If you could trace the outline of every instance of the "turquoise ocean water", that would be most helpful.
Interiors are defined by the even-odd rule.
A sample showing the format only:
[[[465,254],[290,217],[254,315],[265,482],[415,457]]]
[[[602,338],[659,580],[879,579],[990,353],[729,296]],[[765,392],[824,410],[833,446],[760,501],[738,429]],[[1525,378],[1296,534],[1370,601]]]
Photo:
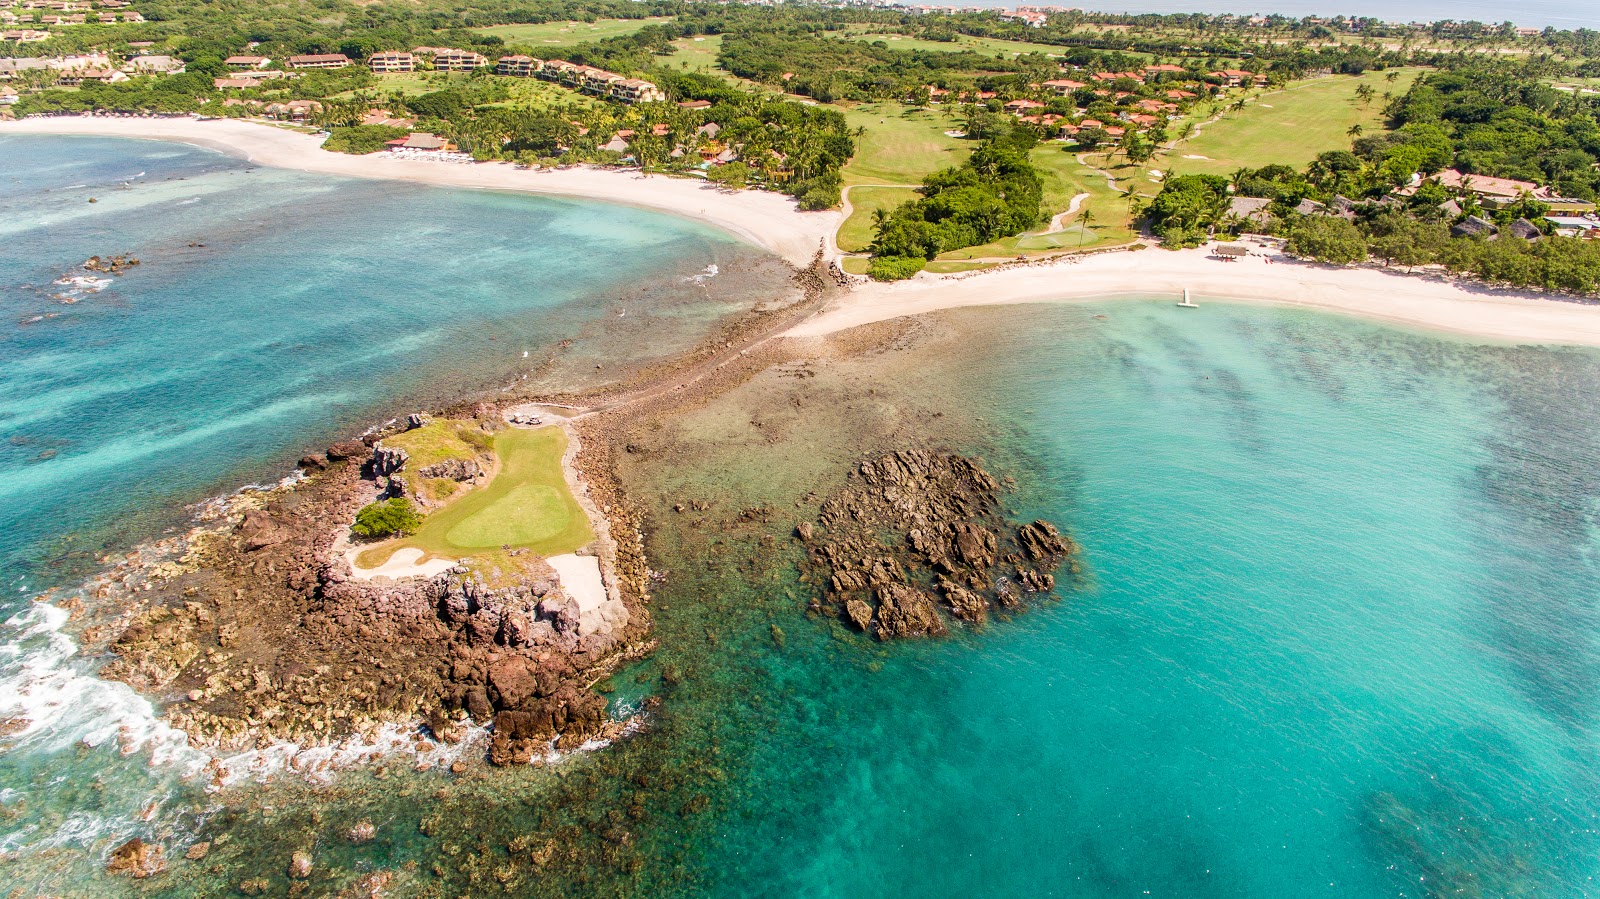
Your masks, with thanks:
[[[732,721],[718,729],[717,763],[737,767],[725,803],[692,847],[717,895],[1179,897],[1585,896],[1600,893],[1600,805],[1596,505],[1600,498],[1600,355],[1592,351],[1478,346],[1324,315],[1209,303],[1194,313],[1162,302],[953,313],[987,348],[949,371],[942,395],[972,405],[994,431],[993,460],[1020,476],[1019,511],[1069,525],[1084,546],[1085,582],[1053,605],[957,640],[869,649],[752,596],[759,612],[716,632],[717,656],[684,691],[717,695]],[[719,627],[688,610],[663,613],[663,630]],[[789,635],[781,648],[766,633],[771,619]]]
[[[1599,592],[1595,516],[1600,479],[1600,352],[1488,346],[1308,313],[1205,302],[1198,312],[1157,301],[959,311],[945,321],[974,335],[964,356],[941,355],[920,388],[985,419],[993,466],[1017,477],[1016,513],[1059,521],[1083,543],[1084,580],[1054,603],[951,640],[877,647],[806,617],[790,583],[716,581],[742,569],[736,543],[704,578],[680,562],[659,593],[660,664],[678,670],[660,716],[694,766],[644,744],[569,775],[614,781],[615,806],[585,813],[614,835],[628,795],[664,778],[693,781],[703,797],[642,822],[627,840],[653,867],[691,870],[692,895],[1184,897],[1586,896],[1600,893]],[[253,172],[221,157],[153,144],[6,142],[0,161],[52,190],[4,194],[3,229],[31,216],[50,223],[5,238],[0,351],[0,536],[14,590],[78,570],[74,559],[164,525],[161,514],[124,521],[129,508],[187,502],[243,479],[273,477],[303,448],[396,411],[400,396],[515,375],[522,353],[588,330],[653,271],[680,278],[740,252],[712,234],[642,213],[483,195],[425,192]],[[172,810],[206,805],[176,765],[75,745],[86,724],[69,715],[0,756],[0,848],[21,852],[17,885],[56,895],[106,895],[112,885],[73,880],[77,856],[96,858],[132,832],[177,846],[234,818]],[[519,782],[542,775],[513,769],[461,784],[464,806],[440,798],[445,774],[386,781],[357,796],[276,788],[275,802],[329,803],[326,819],[294,828],[240,812],[234,834],[281,893],[289,851],[315,846],[318,891],[331,893],[373,865],[421,864],[397,895],[426,887],[431,865],[464,866],[460,842],[480,846],[488,868],[507,863],[520,822],[538,816]],[[128,250],[149,261],[108,289],[64,307],[36,289],[91,254]],[[602,276],[572,260],[561,236],[615,223],[616,251]],[[243,875],[220,862],[218,880],[149,881],[142,893],[229,896]],[[438,226],[406,241],[354,225],[420,209]],[[79,677],[53,684],[91,709],[127,709],[131,696],[96,691]],[[10,673],[53,652],[52,632],[37,630],[0,659]],[[339,227],[277,225],[276,198],[321,208]],[[142,170],[163,199],[139,205],[103,188]],[[683,300],[666,319],[685,336],[716,309]],[[352,848],[338,835],[358,815],[380,822],[377,842]],[[530,874],[512,894],[586,895]],[[725,468],[683,474],[725,484],[745,476]],[[443,837],[417,823],[434,811],[451,816]],[[483,240],[538,226],[473,257]],[[148,824],[138,814],[152,797],[163,803]],[[216,254],[188,258],[192,239]]]
[[[420,406],[507,384],[535,370],[556,386],[618,375],[624,365],[670,356],[754,296],[740,292],[764,279],[774,261],[696,223],[622,207],[333,179],[257,168],[218,153],[171,144],[118,140],[0,137],[0,621],[0,718],[18,714],[34,723],[0,752],[0,849],[87,844],[128,821],[147,801],[181,793],[166,772],[146,773],[147,752],[123,760],[115,744],[119,732],[166,758],[183,755],[172,736],[151,729],[147,705],[124,690],[77,676],[92,666],[58,630],[61,616],[28,607],[43,588],[74,586],[109,556],[186,523],[189,503],[245,485],[284,478],[298,456]],[[104,284],[66,283],[91,255],[130,254],[142,263]]]

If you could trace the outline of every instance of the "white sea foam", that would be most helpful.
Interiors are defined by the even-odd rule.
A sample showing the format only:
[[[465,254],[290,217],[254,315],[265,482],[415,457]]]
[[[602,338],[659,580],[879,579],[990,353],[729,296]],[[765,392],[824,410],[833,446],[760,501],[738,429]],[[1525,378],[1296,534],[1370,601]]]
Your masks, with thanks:
[[[700,274],[684,278],[684,283],[693,283],[702,284],[717,276],[720,272],[719,267],[715,264],[709,264]]]
[[[147,752],[154,765],[175,767],[191,775],[201,770],[208,757],[189,746],[187,736],[159,720],[151,703],[125,684],[104,680],[89,672],[78,657],[78,646],[63,630],[70,616],[68,611],[39,601],[4,622],[4,643],[0,645],[0,719],[11,719],[16,730],[5,740],[10,751],[57,752],[79,743],[93,748],[114,740],[123,755]]]
[[[82,293],[97,293],[114,283],[112,279],[102,278],[86,275],[68,275],[54,281],[53,285],[65,286]]]

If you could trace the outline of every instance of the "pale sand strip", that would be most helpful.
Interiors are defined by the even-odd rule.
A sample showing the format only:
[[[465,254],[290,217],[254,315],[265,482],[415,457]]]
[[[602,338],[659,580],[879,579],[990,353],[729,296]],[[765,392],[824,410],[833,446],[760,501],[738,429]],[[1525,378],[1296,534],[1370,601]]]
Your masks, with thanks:
[[[1370,269],[1353,270],[1251,258],[1234,264],[1211,260],[1203,250],[1172,252],[1151,249],[1135,253],[1107,253],[1053,265],[1020,267],[978,275],[939,278],[927,275],[899,284],[869,284],[837,300],[832,308],[788,331],[789,336],[816,336],[864,324],[955,307],[1040,302],[1084,302],[1120,296],[1179,296],[1186,287],[1197,296],[1322,309],[1402,325],[1515,342],[1600,345],[1600,307],[1530,294],[1487,290],[1470,283],[1407,276]],[[266,165],[352,177],[397,179],[450,187],[481,188],[575,196],[660,210],[708,222],[801,266],[811,261],[819,245],[828,244],[839,223],[839,213],[800,213],[789,198],[760,191],[727,192],[690,180],[595,169],[529,173],[505,164],[460,165],[355,157],[321,151],[315,137],[261,124],[228,120],[56,117],[0,123],[0,134],[77,134],[177,141],[214,148]]]
[[[1018,267],[975,276],[938,278],[925,275],[901,283],[865,285],[786,333],[788,337],[817,336],[865,324],[956,307],[1043,302],[1088,302],[1126,296],[1180,299],[1186,287],[1204,307],[1207,297],[1325,310],[1401,325],[1511,342],[1600,345],[1600,306],[1530,294],[1489,290],[1475,284],[1386,272],[1371,268],[1349,269],[1294,263],[1280,256],[1224,262],[1208,257],[1208,250],[1171,251],[1147,249],[1090,256],[1075,263]]]
[[[699,180],[594,168],[530,171],[505,163],[456,164],[331,153],[320,149],[320,137],[248,121],[178,118],[73,117],[32,118],[0,124],[0,135],[23,134],[83,135],[176,141],[219,150],[261,165],[346,177],[401,180],[441,186],[527,192],[592,199],[661,211],[705,222],[778,255],[797,266],[806,266],[841,223],[838,212],[800,212],[791,198],[767,191],[729,191]]]

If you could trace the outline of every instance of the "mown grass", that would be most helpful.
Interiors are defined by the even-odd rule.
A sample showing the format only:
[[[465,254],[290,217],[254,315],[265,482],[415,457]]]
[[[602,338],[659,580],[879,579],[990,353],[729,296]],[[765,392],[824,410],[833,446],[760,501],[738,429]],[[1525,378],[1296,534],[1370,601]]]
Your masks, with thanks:
[[[1404,94],[1421,72],[1417,69],[1395,70],[1399,77],[1391,83],[1382,72],[1370,72],[1360,77],[1327,76],[1261,95],[1242,110],[1232,111],[1145,167],[1180,174],[1230,174],[1240,168],[1280,164],[1303,168],[1323,152],[1350,147],[1350,128],[1357,125],[1370,132],[1383,130],[1383,93]],[[1361,103],[1355,93],[1361,84],[1368,85],[1377,94],[1369,105]]]
[[[969,152],[969,141],[947,136],[946,131],[961,131],[962,123],[958,118],[939,109],[914,109],[895,102],[859,104],[843,111],[851,129],[864,129],[857,139],[856,154],[841,172],[846,184],[917,186],[927,174],[964,162]]]
[[[1127,198],[1108,186],[1103,176],[1078,162],[1072,149],[1054,141],[1036,146],[1030,157],[1042,176],[1044,191],[1043,205],[1051,218],[1070,208],[1072,199],[1080,194],[1089,194],[1063,231],[1051,233],[1034,233],[1005,238],[991,243],[941,254],[934,262],[940,263],[1043,255],[1129,242],[1135,238]],[[1084,218],[1086,211],[1090,217],[1085,228]]]
[[[906,35],[876,32],[868,28],[847,30],[839,35],[844,38],[869,43],[883,41],[890,49],[908,51],[955,52],[969,51],[1012,58],[1026,53],[1038,53],[1055,56],[1064,55],[1070,48],[1052,45],[961,35],[953,42],[932,41]]]
[[[535,430],[509,429],[493,437],[493,446],[500,468],[488,486],[468,493],[426,517],[417,534],[363,551],[358,560],[363,567],[377,567],[402,548],[419,548],[429,557],[501,558],[503,547],[526,550],[545,557],[574,551],[595,539],[591,524],[569,489],[560,463],[568,442],[564,430],[553,425]],[[418,440],[420,452],[454,452],[450,439]]]
[[[866,250],[875,237],[874,213],[878,210],[888,210],[915,199],[918,195],[914,188],[906,187],[887,187],[857,186],[849,189],[849,198],[852,208],[852,214],[840,227],[837,238],[840,249],[849,252],[860,252]]]
[[[498,36],[508,44],[519,44],[537,47],[561,48],[634,33],[647,25],[671,21],[671,17],[654,17],[642,19],[601,19],[591,23],[573,21],[491,26],[473,29],[477,33]]]

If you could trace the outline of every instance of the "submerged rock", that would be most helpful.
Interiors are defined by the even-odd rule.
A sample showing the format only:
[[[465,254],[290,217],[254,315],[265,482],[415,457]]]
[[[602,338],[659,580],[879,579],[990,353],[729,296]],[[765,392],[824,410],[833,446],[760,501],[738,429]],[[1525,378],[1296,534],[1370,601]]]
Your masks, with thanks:
[[[163,872],[166,866],[163,849],[159,845],[146,842],[139,838],[132,838],[112,851],[107,867],[109,873],[128,876],[137,879],[147,878]]]
[[[1025,593],[1045,593],[1055,587],[1054,571],[1076,548],[1051,524],[1040,520],[1020,527],[1004,519],[999,501],[1002,484],[973,460],[954,454],[915,450],[888,454],[863,461],[847,486],[823,503],[817,522],[798,525],[794,537],[806,548],[808,581],[825,587],[814,608],[833,610],[858,629],[882,640],[948,633],[942,613],[974,625],[985,622],[993,606],[1017,607]]]

